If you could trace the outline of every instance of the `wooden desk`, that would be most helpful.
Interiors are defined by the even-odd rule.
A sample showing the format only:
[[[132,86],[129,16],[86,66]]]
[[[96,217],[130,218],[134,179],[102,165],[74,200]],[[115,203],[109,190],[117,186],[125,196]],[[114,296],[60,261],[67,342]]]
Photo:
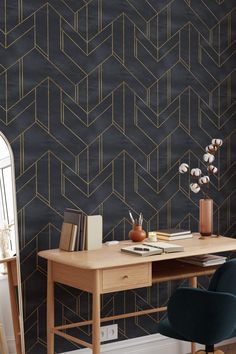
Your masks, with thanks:
[[[101,249],[92,251],[74,252],[67,252],[59,250],[49,250],[39,252],[39,256],[48,260],[47,301],[47,330],[48,354],[54,354],[54,334],[58,335],[79,344],[92,349],[93,354],[100,354],[100,324],[103,322],[142,315],[158,312],[165,311],[166,307],[146,310],[114,316],[104,318],[100,318],[100,295],[105,293],[150,286],[155,283],[176,279],[190,279],[190,286],[197,287],[197,277],[199,276],[212,274],[216,268],[215,266],[205,268],[188,264],[177,262],[176,259],[196,255],[213,253],[236,250],[236,240],[224,237],[209,237],[204,239],[200,239],[197,233],[193,239],[187,239],[173,242],[184,246],[185,250],[184,252],[157,255],[146,257],[141,257],[120,252],[120,248],[133,244],[129,241],[124,241],[114,246],[108,246],[104,245]],[[61,326],[55,326],[54,321],[54,282],[60,283],[70,286],[92,293],[93,301],[92,320]],[[62,331],[66,329],[82,326],[92,324],[92,344],[69,335]],[[192,347],[192,353],[194,353],[194,344]]]
[[[10,299],[11,310],[12,316],[14,335],[15,336],[16,350],[17,354],[22,354],[21,343],[21,335],[19,319],[19,308],[17,294],[18,280],[17,276],[17,272],[16,257],[8,257],[10,258],[5,258],[1,260],[0,259],[0,264],[5,263],[7,264],[7,269],[8,283]]]

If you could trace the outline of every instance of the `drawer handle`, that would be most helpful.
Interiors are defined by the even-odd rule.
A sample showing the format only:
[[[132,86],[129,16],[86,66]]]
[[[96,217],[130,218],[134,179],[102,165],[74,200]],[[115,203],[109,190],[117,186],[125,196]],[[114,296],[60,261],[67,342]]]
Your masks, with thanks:
[[[128,279],[129,278],[128,275],[124,275],[123,278],[124,279]]]

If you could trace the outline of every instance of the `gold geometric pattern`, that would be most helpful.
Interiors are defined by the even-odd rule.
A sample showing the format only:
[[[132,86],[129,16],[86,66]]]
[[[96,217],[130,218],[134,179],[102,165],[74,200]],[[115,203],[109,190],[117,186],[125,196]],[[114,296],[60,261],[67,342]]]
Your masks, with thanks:
[[[46,263],[36,255],[39,250],[58,247],[63,212],[66,207],[78,208],[87,214],[98,213],[104,216],[104,240],[125,239],[131,227],[127,212],[130,208],[136,217],[142,210],[145,230],[161,227],[180,226],[196,230],[198,226],[198,196],[189,193],[189,180],[178,174],[179,162],[186,162],[201,167],[204,148],[215,137],[223,138],[224,142],[217,163],[220,171],[218,177],[211,184],[211,195],[214,200],[214,231],[230,235],[235,234],[235,140],[236,90],[236,9],[234,1],[178,0],[37,0],[0,0],[0,129],[10,140],[15,156],[25,323],[27,353],[46,353]],[[104,315],[166,304],[169,295],[180,283],[154,285],[150,288],[104,295],[102,302]],[[64,323],[91,317],[91,300],[89,294],[57,285],[56,290],[56,321]],[[157,332],[159,316],[153,315],[119,321],[119,340]],[[76,345],[57,338],[56,353],[76,349]],[[89,340],[92,328],[87,328],[79,335]]]

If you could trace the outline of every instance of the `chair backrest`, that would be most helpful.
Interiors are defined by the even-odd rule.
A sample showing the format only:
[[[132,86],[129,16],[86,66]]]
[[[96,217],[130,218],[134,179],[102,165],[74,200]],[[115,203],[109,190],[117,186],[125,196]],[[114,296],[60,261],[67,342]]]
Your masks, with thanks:
[[[232,294],[236,296],[236,259],[232,259],[223,264],[214,274],[210,282],[209,289],[207,290],[218,292],[226,292]]]

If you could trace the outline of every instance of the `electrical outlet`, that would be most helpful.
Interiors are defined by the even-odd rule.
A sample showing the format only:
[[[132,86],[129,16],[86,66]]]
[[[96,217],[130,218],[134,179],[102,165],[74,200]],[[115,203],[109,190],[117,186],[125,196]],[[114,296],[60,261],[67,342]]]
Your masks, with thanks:
[[[112,324],[114,325],[103,326],[100,328],[101,342],[103,342],[116,339],[118,338],[118,325],[116,324]]]
[[[107,337],[107,326],[104,326],[100,328],[100,338],[101,342],[107,341],[108,340]]]
[[[118,325],[116,324],[112,324],[114,325],[106,326],[108,327],[107,330],[107,340],[113,340],[118,338]]]

